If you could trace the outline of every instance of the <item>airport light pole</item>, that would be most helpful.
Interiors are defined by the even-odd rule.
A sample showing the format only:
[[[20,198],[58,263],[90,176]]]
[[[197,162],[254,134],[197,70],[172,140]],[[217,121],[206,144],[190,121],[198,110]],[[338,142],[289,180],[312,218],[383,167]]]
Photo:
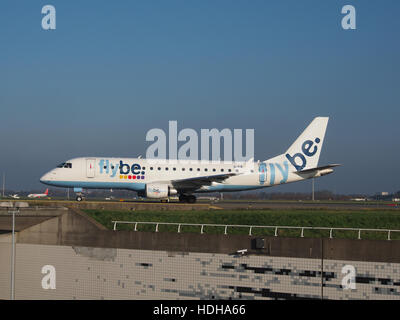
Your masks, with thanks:
[[[2,194],[3,199],[5,195],[5,172],[3,172],[3,183]]]
[[[314,182],[315,178],[312,178],[312,201],[316,200],[315,199],[314,194]]]
[[[8,212],[12,214],[12,240],[11,261],[11,288],[10,299],[13,300],[15,299],[15,214],[19,213],[20,208],[27,207],[28,207],[28,204],[24,202],[2,202],[1,201],[0,206],[8,208]]]
[[[11,266],[11,300],[14,300],[15,298],[15,292],[14,294],[15,288],[15,214],[20,212],[18,208],[12,208],[12,247]]]

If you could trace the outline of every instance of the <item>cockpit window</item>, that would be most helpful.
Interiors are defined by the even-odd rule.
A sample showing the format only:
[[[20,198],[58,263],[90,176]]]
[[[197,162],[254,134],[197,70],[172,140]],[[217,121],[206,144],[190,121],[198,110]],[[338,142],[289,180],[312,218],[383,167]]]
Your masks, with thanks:
[[[72,168],[72,163],[62,163],[58,165],[57,168]]]

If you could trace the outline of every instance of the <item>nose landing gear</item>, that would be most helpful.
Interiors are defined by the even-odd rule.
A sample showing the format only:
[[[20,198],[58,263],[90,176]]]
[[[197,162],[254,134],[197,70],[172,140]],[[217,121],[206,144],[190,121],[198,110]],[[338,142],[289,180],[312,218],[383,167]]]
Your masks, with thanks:
[[[82,188],[74,188],[74,192],[76,193],[76,201],[80,202],[84,200],[85,199]]]

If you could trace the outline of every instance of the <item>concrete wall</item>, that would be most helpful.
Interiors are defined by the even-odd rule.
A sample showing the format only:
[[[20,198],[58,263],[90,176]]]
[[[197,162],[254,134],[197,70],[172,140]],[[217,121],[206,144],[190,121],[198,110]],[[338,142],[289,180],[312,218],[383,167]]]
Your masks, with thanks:
[[[400,263],[368,262],[306,258],[275,257],[262,255],[238,255],[150,250],[99,248],[88,247],[18,244],[16,263],[16,286],[15,290],[17,299],[322,299],[400,299]],[[9,299],[9,259],[0,259],[0,299]],[[342,286],[342,267],[351,264],[356,270],[356,288],[345,290]],[[46,289],[42,288],[42,268],[46,265],[54,266],[56,289]],[[10,251],[10,246],[0,242],[0,256],[6,258]]]
[[[385,241],[268,237],[264,238],[265,249],[259,250],[252,247],[254,237],[243,235],[212,235],[204,234],[119,231],[108,230],[77,210],[73,209],[65,213],[18,232],[16,267],[16,298],[21,299],[202,299],[388,299],[400,299],[400,241]],[[2,234],[0,238],[0,300],[9,298],[10,266],[10,234]],[[53,265],[56,270],[56,289],[42,289],[43,275],[41,271],[44,265]],[[343,269],[346,265],[354,266],[356,289],[346,289],[342,288]],[[242,249],[248,249],[246,256],[235,252]]]
[[[16,212],[15,230],[19,231],[38,224],[42,222],[51,218],[65,214],[69,210],[66,208],[57,208],[47,207],[43,208],[33,207],[20,209],[20,210],[17,214]],[[0,208],[0,232],[11,231],[12,227],[12,214],[5,208]]]
[[[167,203],[162,203],[159,201],[150,202],[132,201],[122,201],[118,202],[114,201],[81,201],[83,202],[58,200],[44,199],[39,200],[22,200],[29,204],[31,208],[38,207],[40,210],[46,207],[67,207],[77,209],[116,210],[175,210],[200,210],[219,209],[218,204],[215,205],[211,203],[201,203],[191,204],[175,202]],[[9,200],[12,202],[19,202],[14,200]]]
[[[261,250],[252,249],[252,241],[257,237],[245,235],[235,235],[188,233],[141,232],[127,231],[115,231],[109,230],[78,210],[72,209],[62,215],[58,216],[26,229],[18,233],[18,243],[60,245],[149,250],[165,250],[187,252],[220,253],[230,254],[242,249],[248,249],[248,253],[272,256],[343,260],[391,262],[400,263],[400,241],[372,240],[331,239],[305,238],[265,237],[265,249]]]

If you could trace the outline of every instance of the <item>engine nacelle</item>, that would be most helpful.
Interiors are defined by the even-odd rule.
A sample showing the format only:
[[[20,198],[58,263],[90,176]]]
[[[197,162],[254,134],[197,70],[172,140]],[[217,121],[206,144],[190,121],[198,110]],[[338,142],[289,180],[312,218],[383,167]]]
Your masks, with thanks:
[[[169,189],[168,185],[164,184],[146,184],[146,192],[145,196],[149,198],[161,199],[162,198],[167,198],[169,194]]]

